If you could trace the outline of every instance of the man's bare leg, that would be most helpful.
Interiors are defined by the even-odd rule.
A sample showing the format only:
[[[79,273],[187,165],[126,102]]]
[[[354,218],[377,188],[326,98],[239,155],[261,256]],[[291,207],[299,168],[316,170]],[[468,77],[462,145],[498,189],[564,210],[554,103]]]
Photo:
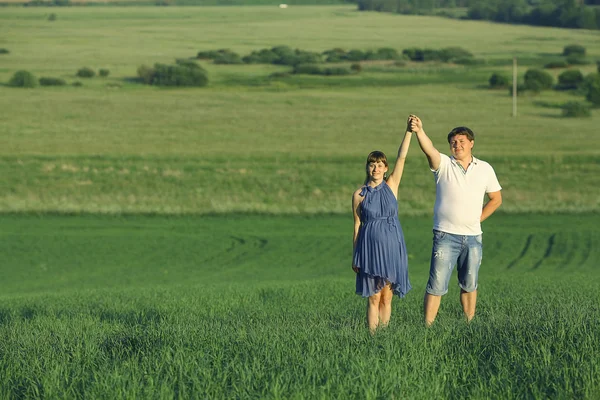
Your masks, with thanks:
[[[429,327],[433,324],[437,315],[440,306],[441,300],[441,296],[433,295],[425,292],[424,303],[424,311],[425,325]]]
[[[466,292],[461,289],[460,299],[467,322],[470,322],[473,318],[475,314],[476,306],[477,294],[477,290],[470,292]]]

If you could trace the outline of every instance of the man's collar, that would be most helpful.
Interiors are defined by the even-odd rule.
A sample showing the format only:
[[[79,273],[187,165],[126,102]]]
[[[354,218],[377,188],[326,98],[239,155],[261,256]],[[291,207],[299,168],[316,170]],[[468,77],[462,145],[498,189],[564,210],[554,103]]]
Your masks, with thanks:
[[[472,155],[472,159],[470,163],[469,164],[471,164],[471,163],[477,165],[479,160],[477,158]],[[452,162],[456,164],[459,161],[457,160],[456,160],[454,156],[450,156],[451,163]]]

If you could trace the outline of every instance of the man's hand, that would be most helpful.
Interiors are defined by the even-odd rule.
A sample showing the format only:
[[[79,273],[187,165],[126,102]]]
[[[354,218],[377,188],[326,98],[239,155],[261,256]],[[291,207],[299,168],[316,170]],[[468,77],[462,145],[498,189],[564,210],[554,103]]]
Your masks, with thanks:
[[[410,130],[413,132],[417,133],[422,131],[423,130],[423,126],[422,122],[418,116],[411,114],[409,117],[408,123],[410,126]]]

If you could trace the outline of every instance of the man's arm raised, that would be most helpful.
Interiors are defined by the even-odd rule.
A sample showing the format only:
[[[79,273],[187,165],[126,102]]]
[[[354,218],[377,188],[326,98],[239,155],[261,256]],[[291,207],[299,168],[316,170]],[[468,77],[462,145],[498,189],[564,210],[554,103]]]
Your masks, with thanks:
[[[419,117],[415,115],[409,115],[409,123],[412,129],[416,134],[419,145],[423,152],[426,156],[428,160],[429,165],[432,170],[437,171],[440,165],[441,160],[441,156],[439,151],[435,148],[432,142],[423,129],[423,124]]]

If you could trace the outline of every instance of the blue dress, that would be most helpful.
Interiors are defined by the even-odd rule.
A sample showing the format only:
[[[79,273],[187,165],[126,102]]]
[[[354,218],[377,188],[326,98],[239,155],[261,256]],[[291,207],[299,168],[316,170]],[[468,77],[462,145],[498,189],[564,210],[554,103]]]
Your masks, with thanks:
[[[353,257],[353,262],[360,270],[356,277],[356,293],[364,297],[368,297],[379,292],[389,282],[394,293],[403,298],[411,288],[408,275],[408,261],[406,247],[402,229],[398,217],[398,203],[392,191],[385,181],[375,187],[366,185],[359,194],[364,198],[359,207],[359,212],[361,223]]]

